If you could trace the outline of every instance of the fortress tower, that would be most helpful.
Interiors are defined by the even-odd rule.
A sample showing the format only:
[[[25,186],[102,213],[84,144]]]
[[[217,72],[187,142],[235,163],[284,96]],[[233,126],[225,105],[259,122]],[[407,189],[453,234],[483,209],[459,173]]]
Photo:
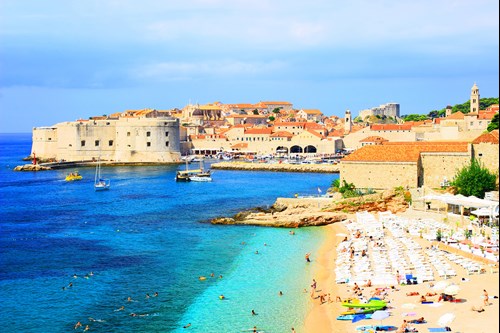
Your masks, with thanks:
[[[475,112],[479,112],[479,102],[480,100],[479,89],[476,84],[475,82],[472,88],[471,88],[470,107],[470,111],[471,113]]]
[[[352,118],[350,110],[346,110],[345,115],[344,133],[347,134],[351,132],[352,128]]]

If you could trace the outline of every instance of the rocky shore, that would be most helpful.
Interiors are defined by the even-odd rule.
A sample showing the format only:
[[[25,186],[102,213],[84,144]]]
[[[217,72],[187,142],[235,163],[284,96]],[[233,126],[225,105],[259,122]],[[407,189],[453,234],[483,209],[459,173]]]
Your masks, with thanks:
[[[261,171],[293,172],[302,172],[325,173],[339,173],[339,166],[331,164],[298,164],[276,163],[257,163],[238,161],[233,161],[229,162],[221,162],[212,164],[211,167],[213,169],[228,170],[238,170]]]
[[[260,208],[255,208],[247,211],[243,211],[231,217],[218,217],[211,220],[211,224],[227,224],[231,225],[235,224],[292,228],[327,225],[348,219],[348,214],[352,214],[358,211],[368,211],[372,212],[385,211],[392,211],[393,213],[404,212],[408,208],[408,204],[404,198],[404,195],[393,190],[389,190],[383,192],[354,198],[344,199],[339,197],[327,198],[323,197],[305,198],[278,198],[274,204],[268,209]]]

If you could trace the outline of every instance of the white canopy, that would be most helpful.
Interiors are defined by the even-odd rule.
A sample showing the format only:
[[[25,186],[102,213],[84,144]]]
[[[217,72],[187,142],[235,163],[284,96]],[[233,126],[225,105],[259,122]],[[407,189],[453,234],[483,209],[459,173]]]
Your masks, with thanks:
[[[446,194],[442,195],[431,195],[424,197],[425,199],[436,200],[444,202],[448,204],[457,205],[471,208],[489,208],[491,209],[499,205],[498,201],[487,200],[485,199],[480,199],[474,196],[467,197],[462,195],[457,195]]]

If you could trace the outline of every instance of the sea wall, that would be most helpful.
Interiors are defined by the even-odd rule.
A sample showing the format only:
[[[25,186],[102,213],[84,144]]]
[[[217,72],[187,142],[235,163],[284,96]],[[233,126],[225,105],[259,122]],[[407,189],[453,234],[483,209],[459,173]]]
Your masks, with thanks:
[[[287,172],[302,172],[325,173],[339,173],[339,169],[338,165],[324,164],[298,164],[276,163],[257,163],[239,161],[221,162],[212,164],[211,169],[230,170],[268,171]]]

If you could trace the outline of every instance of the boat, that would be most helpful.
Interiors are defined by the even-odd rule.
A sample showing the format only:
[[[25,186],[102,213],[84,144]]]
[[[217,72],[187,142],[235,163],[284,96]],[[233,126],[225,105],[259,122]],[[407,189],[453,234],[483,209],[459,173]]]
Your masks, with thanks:
[[[341,314],[335,319],[340,320],[353,320],[355,318],[356,314],[347,314],[343,315]],[[370,313],[365,315],[364,319],[371,319],[371,315],[372,316]]]
[[[205,171],[203,168],[203,161],[200,161],[200,169],[197,169],[189,170],[187,161],[186,164],[186,169],[181,171],[177,171],[176,177],[176,181],[181,182],[187,182],[191,181],[200,182],[208,182],[212,181],[211,174],[210,170]]]
[[[380,310],[384,309],[385,305],[384,307],[366,308],[358,308],[345,311],[340,313],[340,315],[347,315],[366,314],[370,314],[378,310]]]
[[[75,171],[70,173],[65,177],[66,182],[67,181],[74,181],[81,180],[83,178],[79,173],[78,171]]]
[[[99,191],[108,190],[110,187],[110,181],[109,179],[105,179],[101,177],[101,167],[100,160],[99,160],[96,166],[95,178],[94,183],[94,187],[95,191]]]
[[[362,302],[358,299],[349,299],[349,300],[342,302],[342,306],[350,308],[354,308],[373,309],[381,309],[387,306],[386,302],[382,300],[376,299],[371,299],[367,302],[366,303]]]

